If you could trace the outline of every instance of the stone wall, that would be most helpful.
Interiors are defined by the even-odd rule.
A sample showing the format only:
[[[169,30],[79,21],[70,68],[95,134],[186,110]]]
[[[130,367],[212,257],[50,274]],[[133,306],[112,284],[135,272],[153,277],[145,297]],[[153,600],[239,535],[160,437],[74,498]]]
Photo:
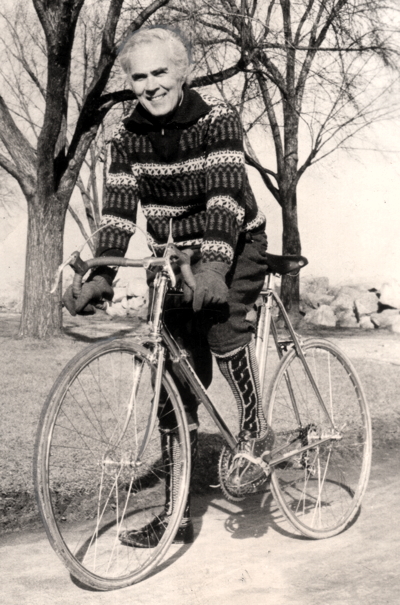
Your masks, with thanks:
[[[301,311],[304,315],[304,322],[327,327],[350,328],[359,328],[368,330],[377,329],[389,329],[394,332],[400,333],[400,282],[392,280],[381,285],[378,289],[373,286],[356,285],[330,286],[327,278],[306,278],[301,281]]]

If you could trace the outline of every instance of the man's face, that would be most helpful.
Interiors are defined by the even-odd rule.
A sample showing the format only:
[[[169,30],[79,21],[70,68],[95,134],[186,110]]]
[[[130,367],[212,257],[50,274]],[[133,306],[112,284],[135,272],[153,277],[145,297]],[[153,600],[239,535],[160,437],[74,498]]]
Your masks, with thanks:
[[[183,83],[177,72],[176,68],[169,55],[169,49],[159,42],[145,44],[131,53],[130,68],[127,74],[131,87],[143,107],[154,116],[161,117],[168,115],[177,107],[181,99]]]

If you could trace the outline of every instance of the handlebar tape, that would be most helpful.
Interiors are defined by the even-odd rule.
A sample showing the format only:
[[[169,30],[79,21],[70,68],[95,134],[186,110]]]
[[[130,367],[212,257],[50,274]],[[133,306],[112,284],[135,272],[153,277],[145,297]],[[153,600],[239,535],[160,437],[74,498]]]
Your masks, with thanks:
[[[145,266],[139,264],[140,260],[131,260],[118,257],[98,257],[85,262],[80,257],[79,252],[74,252],[68,264],[71,266],[75,273],[72,285],[73,296],[77,299],[81,292],[83,277],[90,269],[96,266],[110,265],[121,266]],[[174,245],[170,244],[172,254],[170,256],[174,257],[172,262],[178,265],[182,274],[185,283],[194,291],[196,284],[190,264],[200,259],[200,251],[191,249],[183,251],[179,249]]]

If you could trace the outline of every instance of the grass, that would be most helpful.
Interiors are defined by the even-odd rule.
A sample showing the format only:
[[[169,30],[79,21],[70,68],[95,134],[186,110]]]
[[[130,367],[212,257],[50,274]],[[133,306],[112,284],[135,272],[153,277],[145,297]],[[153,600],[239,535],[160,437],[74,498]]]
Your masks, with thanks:
[[[47,342],[15,339],[19,319],[17,315],[0,314],[0,336],[3,353],[0,359],[2,380],[1,389],[2,422],[0,428],[0,440],[1,472],[0,527],[4,532],[37,523],[37,513],[33,495],[32,464],[35,436],[41,409],[48,393],[57,376],[68,361],[86,346],[103,338],[123,336],[132,331],[138,332],[143,331],[145,324],[140,319],[127,321],[106,319],[100,314],[92,318],[66,318],[66,337]],[[375,449],[396,447],[400,434],[400,385],[398,377],[398,366],[359,358],[354,361],[364,386],[371,409]],[[195,492],[203,493],[218,482],[217,475],[218,456],[222,441],[205,411],[200,411],[201,424],[199,456],[194,475]],[[224,379],[217,372],[210,390],[214,394],[221,410],[231,428],[236,431],[236,408]],[[352,338],[352,332],[348,332],[342,338]],[[375,338],[375,334],[363,335],[363,338]],[[353,333],[360,338],[360,331]],[[332,333],[337,339],[339,333]]]

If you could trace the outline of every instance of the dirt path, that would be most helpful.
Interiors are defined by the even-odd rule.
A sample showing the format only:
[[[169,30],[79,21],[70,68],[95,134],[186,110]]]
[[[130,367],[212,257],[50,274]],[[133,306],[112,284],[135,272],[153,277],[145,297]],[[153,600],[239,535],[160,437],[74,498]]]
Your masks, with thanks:
[[[262,511],[256,499],[250,499],[242,506],[230,504],[218,496],[196,497],[194,501],[195,542],[189,546],[180,548],[172,558],[166,560],[155,575],[136,586],[110,593],[98,593],[85,590],[75,584],[51,548],[42,530],[10,533],[0,536],[0,603],[6,605],[123,605],[127,603],[149,605],[249,605],[264,603],[271,605],[398,605],[400,590],[400,514],[400,471],[398,447],[400,432],[398,367],[400,363],[400,336],[383,331],[350,334],[333,330],[322,335],[336,342],[351,358],[362,375],[373,415],[375,440],[381,448],[387,438],[393,447],[384,450],[375,449],[371,478],[360,515],[355,524],[344,533],[330,540],[313,541],[296,537],[271,501]],[[111,322],[105,327],[110,331],[124,333],[127,325]],[[26,452],[29,475],[32,454],[30,450]],[[81,327],[71,324],[70,333],[81,332]],[[81,343],[94,339],[89,331]],[[25,349],[21,349],[21,360],[27,357]],[[13,393],[22,391],[17,383]],[[60,367],[66,362],[60,356]],[[14,356],[19,351],[15,344]],[[2,336],[9,338],[9,331]],[[95,325],[92,330],[98,336]]]
[[[290,527],[271,501],[261,511],[257,499],[250,499],[242,506],[231,504],[221,499],[196,499],[194,503],[195,541],[192,545],[180,548],[172,558],[164,562],[156,574],[139,584],[122,590],[106,593],[91,592],[76,585],[53,552],[42,531],[7,535],[2,538],[0,549],[0,566],[2,570],[1,601],[4,605],[44,605],[48,603],[64,605],[116,605],[130,603],[149,605],[247,605],[264,602],[277,605],[398,605],[400,589],[400,529],[399,520],[400,486],[398,462],[390,452],[375,458],[370,483],[359,518],[346,532],[329,540],[315,541],[295,537]]]

